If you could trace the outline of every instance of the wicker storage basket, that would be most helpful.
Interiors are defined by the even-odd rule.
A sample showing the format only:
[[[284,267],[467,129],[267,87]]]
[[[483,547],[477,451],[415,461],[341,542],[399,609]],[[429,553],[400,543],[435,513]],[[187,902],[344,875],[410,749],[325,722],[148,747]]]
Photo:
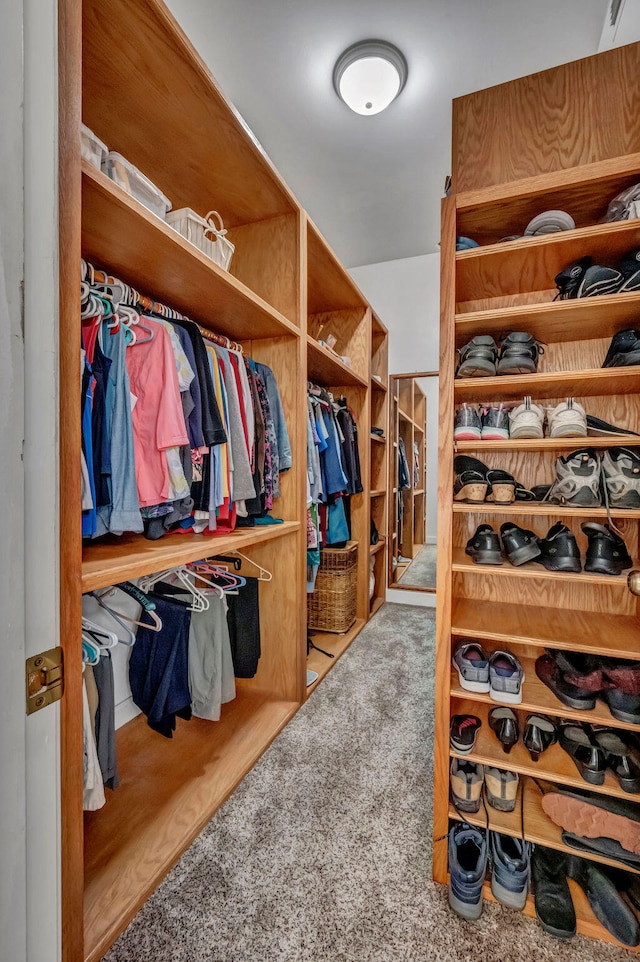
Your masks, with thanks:
[[[235,246],[228,240],[221,217],[216,211],[211,211],[203,218],[188,207],[168,213],[167,221],[174,229],[204,253],[223,269],[228,270]]]
[[[314,592],[307,595],[308,628],[337,633],[344,633],[351,627],[356,617],[358,543],[350,541],[344,549],[330,548],[322,548],[320,566],[317,575]]]

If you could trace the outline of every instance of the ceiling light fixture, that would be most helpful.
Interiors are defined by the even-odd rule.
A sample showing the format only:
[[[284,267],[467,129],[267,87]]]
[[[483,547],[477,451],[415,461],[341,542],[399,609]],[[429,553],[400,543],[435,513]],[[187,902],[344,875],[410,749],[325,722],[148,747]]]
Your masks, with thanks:
[[[377,40],[359,41],[345,50],[336,63],[333,74],[334,87],[339,97],[355,112],[362,115],[369,115],[381,112],[396,98],[405,85],[408,73],[407,62],[400,50],[388,42]]]

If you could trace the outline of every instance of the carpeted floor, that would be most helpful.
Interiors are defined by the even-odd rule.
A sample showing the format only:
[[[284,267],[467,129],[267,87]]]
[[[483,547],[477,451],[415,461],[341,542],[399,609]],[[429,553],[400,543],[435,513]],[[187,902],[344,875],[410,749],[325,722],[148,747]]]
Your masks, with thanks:
[[[436,584],[436,559],[437,545],[425,544],[404,572],[398,582],[404,585],[413,585],[421,587],[428,587],[435,588]]]
[[[478,923],[464,923],[448,910],[446,890],[430,879],[433,724],[434,614],[424,607],[385,605],[171,872],[106,957],[106,962],[561,962],[627,962],[631,956],[620,948],[579,938],[565,944],[545,935],[535,922],[495,904],[487,904]]]

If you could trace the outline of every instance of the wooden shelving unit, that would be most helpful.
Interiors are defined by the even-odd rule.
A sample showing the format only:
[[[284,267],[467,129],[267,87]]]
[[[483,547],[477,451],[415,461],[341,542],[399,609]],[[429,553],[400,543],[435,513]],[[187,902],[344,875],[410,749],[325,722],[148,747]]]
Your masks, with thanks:
[[[161,0],[61,0],[60,9],[60,239],[60,505],[60,629],[65,659],[65,694],[61,704],[62,922],[64,962],[98,962],[163,877],[308,696],[304,675],[307,664],[319,672],[318,684],[384,601],[384,540],[370,552],[370,517],[385,531],[386,449],[387,332],[353,281],[216,84],[206,66]],[[82,546],[80,489],[79,266],[81,256],[212,330],[240,342],[247,355],[272,367],[278,381],[292,448],[293,467],[281,476],[282,495],[272,513],[284,522],[212,536],[169,535],[155,543],[130,534]],[[261,658],[255,678],[237,681],[237,699],[222,708],[221,721],[180,723],[171,742],[154,733],[140,716],[118,730],[117,744],[121,784],[100,811],[82,815],[82,671],[80,642],[81,593],[237,548],[273,572],[273,580],[260,586]],[[337,655],[334,660],[306,650],[306,379],[313,379],[347,398],[357,420],[364,492],[352,497],[352,532],[359,545],[357,620],[345,635],[314,634],[317,644]],[[177,208],[218,209],[236,250],[227,273],[80,156],[80,120],[151,179]],[[338,338],[334,354],[317,342],[327,330]],[[369,597],[369,561],[377,572],[373,602]],[[384,427],[385,437],[370,440],[372,423]]]
[[[387,541],[386,537],[388,522],[387,512],[388,462],[388,450],[389,420],[387,391],[388,371],[388,330],[376,315],[372,312],[372,325],[370,375],[370,426],[383,429],[383,435],[370,433],[370,520],[378,531],[379,540],[376,545],[369,545],[369,611],[371,617],[379,610],[386,597],[387,569]]]
[[[534,763],[520,741],[507,756],[488,725],[491,695],[465,692],[450,664],[458,644],[474,639],[489,653],[506,648],[521,660],[525,673],[521,705],[513,706],[522,723],[529,712],[632,731],[636,727],[614,719],[601,699],[592,710],[567,708],[535,674],[535,660],[549,648],[617,658],[640,658],[640,614],[638,599],[628,591],[626,573],[614,578],[589,573],[553,574],[535,563],[492,567],[473,564],[463,549],[479,523],[499,525],[509,518],[541,535],[559,518],[575,533],[584,558],[586,539],[579,528],[582,520],[607,518],[606,506],[590,508],[520,502],[510,505],[452,503],[453,455],[469,453],[492,467],[503,467],[527,486],[554,481],[556,457],[582,447],[637,446],[640,438],[629,436],[487,442],[453,442],[454,411],[463,402],[478,404],[531,397],[546,405],[574,395],[590,413],[633,431],[640,431],[640,367],[601,368],[612,334],[637,324],[638,293],[555,302],[554,275],[580,256],[591,255],[594,263],[610,264],[640,244],[640,221],[600,223],[612,196],[640,179],[640,155],[634,151],[640,137],[640,122],[617,114],[605,144],[602,135],[613,83],[609,71],[614,68],[622,76],[635,76],[640,46],[636,44],[455,100],[453,193],[443,201],[442,239],[439,516],[436,688],[436,749],[433,838],[438,839],[459,816],[449,802],[450,714],[472,712],[483,721],[473,752],[464,758],[521,774],[521,793],[514,813],[488,812],[490,829],[520,836],[521,802],[525,836],[534,843],[565,851],[560,830],[544,813],[534,779],[640,803],[640,798],[624,793],[610,772],[601,787],[584,782],[571,758],[556,743]],[[476,334],[504,335],[513,330],[530,332],[545,344],[536,374],[455,379],[456,351]],[[548,209],[564,209],[576,219],[576,230],[506,242],[500,239],[521,232],[534,215]],[[620,529],[632,557],[638,558],[640,543],[640,510],[611,509],[610,517]],[[612,942],[611,936],[591,913],[583,893],[572,886],[579,931]],[[515,118],[508,141],[499,138],[489,122],[498,106]],[[434,879],[447,882],[447,845],[434,842]],[[546,111],[560,89],[573,105],[565,123]],[[568,129],[589,101],[588,122],[579,145]],[[481,246],[456,254],[455,237],[472,236]],[[545,131],[541,141],[532,145],[530,130]],[[484,811],[467,819],[485,827]],[[583,857],[608,864],[620,864],[582,852]],[[529,898],[525,912],[533,915],[533,899]]]
[[[426,426],[427,402],[425,393],[413,375],[395,375],[390,378],[390,415],[393,437],[393,446],[390,458],[390,475],[393,479],[393,496],[390,500],[389,519],[389,540],[393,546],[389,561],[389,586],[404,587],[399,582],[409,563],[401,561],[403,557],[413,560],[424,546],[426,533]],[[398,490],[398,444],[401,437],[403,441],[409,467],[410,487]],[[400,524],[400,508],[402,508],[402,524]]]

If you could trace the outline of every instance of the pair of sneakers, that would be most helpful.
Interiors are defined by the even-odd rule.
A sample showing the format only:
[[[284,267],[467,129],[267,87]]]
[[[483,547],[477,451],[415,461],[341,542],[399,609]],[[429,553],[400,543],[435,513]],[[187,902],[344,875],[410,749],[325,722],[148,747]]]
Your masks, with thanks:
[[[556,299],[562,300],[636,291],[640,290],[640,248],[627,253],[621,260],[617,268],[593,264],[592,258],[587,256],[573,262],[556,275],[555,281],[558,292]]]
[[[465,690],[477,693],[488,693],[493,701],[509,704],[520,704],[522,700],[522,687],[524,680],[524,670],[518,659],[511,652],[499,650],[487,656],[478,642],[471,642],[459,646],[453,656],[452,663],[458,674],[460,687]]]
[[[476,335],[459,350],[459,362],[456,377],[461,378],[533,373],[537,371],[539,356],[544,353],[543,348],[533,335],[525,332],[512,332],[501,342],[500,348],[491,334]]]
[[[491,864],[491,890],[494,897],[504,905],[520,911],[525,907],[530,877],[531,844],[519,838],[484,829],[463,822],[453,826],[449,833],[448,846],[449,881],[449,906],[461,917],[469,921],[476,921],[482,913],[483,903],[483,887],[489,863]]]
[[[607,448],[600,457],[594,449],[587,447],[576,450],[556,459],[556,479],[547,489],[536,492],[543,500],[553,504],[564,504],[590,508],[604,504],[612,508],[640,508],[640,455],[637,449],[621,446]]]
[[[546,417],[547,425],[547,436],[552,438],[573,437],[587,437],[587,415],[582,405],[572,397],[567,398],[552,408],[545,408],[533,401],[530,396],[525,396],[524,401],[509,413],[509,430],[511,439],[540,439],[544,437],[544,423]]]
[[[464,402],[456,411],[454,423],[454,441],[471,440],[505,440],[509,438],[509,416],[508,407],[502,402],[481,407]]]
[[[452,802],[457,810],[464,813],[478,813],[482,799],[483,789],[489,806],[503,812],[510,812],[515,810],[519,780],[518,773],[500,769],[494,766],[488,766],[458,758],[452,758],[450,768],[450,786]]]

